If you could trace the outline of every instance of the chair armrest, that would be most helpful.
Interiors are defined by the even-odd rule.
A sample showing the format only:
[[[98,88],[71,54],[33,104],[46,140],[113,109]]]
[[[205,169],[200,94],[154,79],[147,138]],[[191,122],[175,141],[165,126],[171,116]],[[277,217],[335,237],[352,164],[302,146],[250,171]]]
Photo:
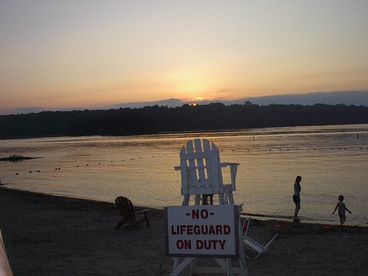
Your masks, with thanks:
[[[220,167],[224,167],[231,166],[229,167],[233,166],[237,166],[241,164],[239,163],[225,162],[224,162],[220,164],[222,166]]]
[[[143,210],[135,211],[136,214],[142,213],[146,213],[150,211],[150,209],[145,209]]]

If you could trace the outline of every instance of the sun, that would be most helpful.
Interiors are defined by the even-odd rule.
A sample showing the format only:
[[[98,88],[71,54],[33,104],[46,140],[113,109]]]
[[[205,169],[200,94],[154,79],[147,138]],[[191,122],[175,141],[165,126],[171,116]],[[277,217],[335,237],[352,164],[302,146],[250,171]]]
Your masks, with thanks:
[[[180,94],[182,95],[182,99],[192,104],[201,104],[201,102],[208,100],[210,100],[210,97],[206,94],[208,94],[208,87],[209,86],[204,83],[197,83],[192,82],[184,84],[180,88]]]
[[[200,102],[206,99],[204,98],[206,97],[195,97],[194,99],[195,101]]]
[[[166,79],[175,92],[178,97],[187,102],[195,103],[199,103],[203,101],[208,99],[209,90],[211,91],[209,78],[202,72],[187,70],[189,71],[183,71],[172,74]]]

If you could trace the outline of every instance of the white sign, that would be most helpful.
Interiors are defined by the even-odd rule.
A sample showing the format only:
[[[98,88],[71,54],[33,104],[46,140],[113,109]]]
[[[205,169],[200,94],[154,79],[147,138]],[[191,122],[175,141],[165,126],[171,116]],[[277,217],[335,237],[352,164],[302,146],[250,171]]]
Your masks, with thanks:
[[[231,205],[206,205],[202,206],[192,206],[170,207],[165,208],[167,216],[167,227],[166,244],[167,254],[171,256],[203,256],[234,257],[238,255],[238,244],[239,240],[238,231],[238,217],[237,206]]]

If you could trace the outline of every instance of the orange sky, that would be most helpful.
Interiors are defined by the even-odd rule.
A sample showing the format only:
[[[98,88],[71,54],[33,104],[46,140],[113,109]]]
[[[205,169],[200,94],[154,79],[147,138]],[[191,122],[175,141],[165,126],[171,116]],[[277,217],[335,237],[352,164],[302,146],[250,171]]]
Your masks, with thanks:
[[[45,109],[74,108],[94,108],[129,102],[162,100],[168,98],[189,99],[234,99],[252,96],[309,92],[313,91],[358,90],[368,89],[368,38],[367,34],[368,22],[368,1],[317,0],[305,1],[265,1],[115,1],[73,0],[57,1],[6,1],[0,1],[0,113],[11,112],[18,109],[38,107]]]

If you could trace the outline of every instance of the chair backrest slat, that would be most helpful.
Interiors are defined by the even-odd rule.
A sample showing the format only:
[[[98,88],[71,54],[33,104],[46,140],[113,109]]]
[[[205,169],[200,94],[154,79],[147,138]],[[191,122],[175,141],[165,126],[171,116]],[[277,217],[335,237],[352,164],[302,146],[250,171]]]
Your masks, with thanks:
[[[196,169],[198,173],[197,178],[199,180],[199,184],[202,185],[207,186],[208,184],[207,182],[206,173],[205,173],[207,169],[204,165],[205,161],[204,162],[205,158],[203,158],[198,154],[196,159],[196,163],[197,163]],[[202,149],[202,144],[200,139],[195,139],[197,140],[194,140],[195,145],[196,153],[201,153],[204,152],[204,149]]]

